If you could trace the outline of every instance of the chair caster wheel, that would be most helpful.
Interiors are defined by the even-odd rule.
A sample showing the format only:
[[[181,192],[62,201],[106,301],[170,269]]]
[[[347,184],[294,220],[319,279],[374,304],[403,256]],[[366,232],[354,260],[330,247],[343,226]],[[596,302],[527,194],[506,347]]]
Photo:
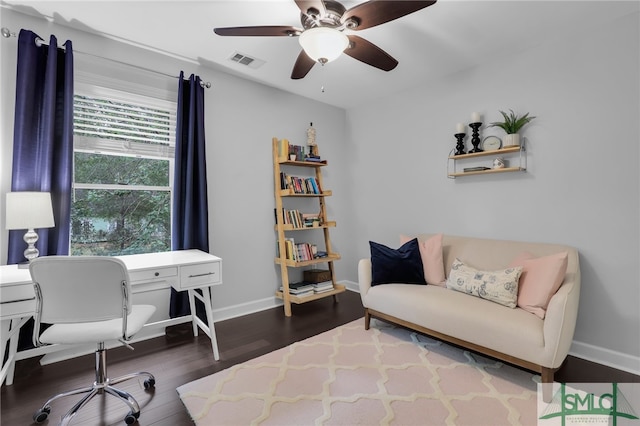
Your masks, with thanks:
[[[124,420],[127,425],[131,425],[137,422],[138,419],[140,415],[140,412],[135,413],[129,412],[125,418],[124,419]]]
[[[35,412],[32,417],[35,423],[41,423],[45,421],[48,417],[52,409],[48,406],[45,407]]]
[[[155,387],[155,379],[146,379],[143,384],[144,385],[144,389],[147,390]]]

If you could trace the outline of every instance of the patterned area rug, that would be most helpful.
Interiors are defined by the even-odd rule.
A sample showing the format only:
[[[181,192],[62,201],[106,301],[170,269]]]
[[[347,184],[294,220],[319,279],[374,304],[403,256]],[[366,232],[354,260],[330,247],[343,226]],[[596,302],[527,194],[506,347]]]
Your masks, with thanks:
[[[382,322],[373,320],[370,331],[364,330],[364,318],[179,387],[177,391],[197,426],[226,425],[375,425],[383,424],[412,425],[536,425],[537,384],[539,376]]]

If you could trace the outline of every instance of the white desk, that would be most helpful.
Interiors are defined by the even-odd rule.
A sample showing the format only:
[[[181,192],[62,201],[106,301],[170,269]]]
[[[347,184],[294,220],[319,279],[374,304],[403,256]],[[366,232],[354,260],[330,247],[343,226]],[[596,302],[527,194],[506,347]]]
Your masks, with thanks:
[[[198,327],[210,337],[215,361],[220,359],[212,314],[211,293],[211,286],[222,284],[221,275],[222,271],[221,258],[198,250],[182,250],[167,252],[122,256],[118,256],[125,264],[129,272],[132,289],[152,283],[166,283],[178,291],[187,291],[192,314],[184,317],[155,321],[145,325],[145,329],[160,328],[192,321],[194,335],[198,335]],[[20,269],[15,265],[0,266],[0,354],[4,355],[7,344],[9,348],[9,357],[0,370],[0,384],[6,379],[6,385],[12,385],[15,361],[39,355],[69,348],[69,346],[53,345],[17,352],[18,331],[33,315],[35,308],[35,296],[30,274],[28,269]],[[204,303],[208,326],[196,316],[195,302],[196,298]],[[200,289],[202,294],[194,290]]]

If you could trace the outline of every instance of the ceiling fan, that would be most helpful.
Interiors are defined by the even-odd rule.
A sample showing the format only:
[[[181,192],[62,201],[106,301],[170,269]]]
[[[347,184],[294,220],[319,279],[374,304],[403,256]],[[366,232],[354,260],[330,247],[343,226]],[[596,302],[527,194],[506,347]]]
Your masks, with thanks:
[[[306,76],[316,62],[324,64],[338,57],[343,52],[355,59],[385,71],[390,71],[398,65],[398,61],[372,43],[356,35],[343,33],[345,29],[355,31],[366,29],[394,20],[432,5],[437,0],[371,0],[357,5],[347,10],[342,4],[334,0],[294,0],[301,11],[300,19],[303,29],[290,26],[257,26],[214,28],[215,34],[222,36],[277,36],[298,37],[303,48],[298,56],[292,71],[291,79],[300,79]]]

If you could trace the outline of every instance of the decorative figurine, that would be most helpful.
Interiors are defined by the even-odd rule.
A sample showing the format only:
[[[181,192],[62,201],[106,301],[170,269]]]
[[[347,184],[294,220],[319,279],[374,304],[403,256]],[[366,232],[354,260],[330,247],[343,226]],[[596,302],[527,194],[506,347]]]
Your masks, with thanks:
[[[464,133],[457,133],[453,136],[457,139],[456,150],[454,155],[461,155],[466,154],[464,143],[464,137],[467,135]]]
[[[307,144],[309,148],[309,157],[316,157],[318,156],[317,152],[316,137],[316,131],[314,127],[313,129],[313,123],[311,122],[309,127],[306,132],[307,134]]]
[[[470,153],[483,152],[483,151],[480,147],[479,149],[480,140],[479,133],[479,129],[482,124],[481,122],[473,122],[475,123],[470,123],[469,125],[472,129],[472,137],[471,142],[473,146],[473,149],[469,151]]]

